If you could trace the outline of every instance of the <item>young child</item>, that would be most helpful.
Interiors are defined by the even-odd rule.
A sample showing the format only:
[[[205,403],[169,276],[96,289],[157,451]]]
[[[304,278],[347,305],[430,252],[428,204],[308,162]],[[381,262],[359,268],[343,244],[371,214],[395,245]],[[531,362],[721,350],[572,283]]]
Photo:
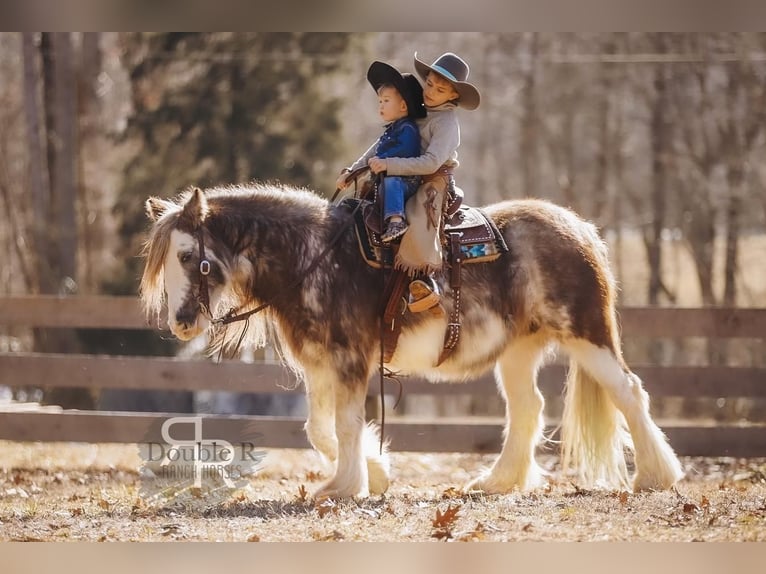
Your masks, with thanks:
[[[460,141],[460,132],[456,109],[474,110],[480,105],[480,94],[476,87],[468,83],[469,65],[454,53],[446,52],[428,66],[414,55],[414,68],[425,83],[423,97],[428,117],[418,121],[423,153],[417,157],[371,157],[368,163],[374,173],[386,172],[390,176],[424,176],[422,184],[413,199],[407,203],[405,213],[410,225],[409,231],[403,236],[396,258],[396,266],[423,277],[410,282],[410,312],[420,312],[435,306],[441,301],[437,285],[430,273],[442,267],[442,248],[439,235],[442,209],[448,188],[454,184],[452,172],[458,166],[457,151]]]
[[[347,186],[346,173],[367,165],[370,158],[411,157],[419,155],[421,147],[419,130],[413,118],[425,118],[426,112],[423,102],[423,91],[417,79],[412,74],[402,74],[392,66],[375,60],[368,69],[367,78],[378,96],[378,112],[382,120],[387,123],[385,131],[371,147],[349,168],[345,169],[336,182],[336,187],[341,190]],[[420,178],[415,174],[407,174],[397,175],[389,174],[383,177],[382,185],[384,220],[386,226],[380,239],[385,243],[389,243],[402,236],[407,230],[408,226],[405,216],[405,203],[416,191],[420,184]]]

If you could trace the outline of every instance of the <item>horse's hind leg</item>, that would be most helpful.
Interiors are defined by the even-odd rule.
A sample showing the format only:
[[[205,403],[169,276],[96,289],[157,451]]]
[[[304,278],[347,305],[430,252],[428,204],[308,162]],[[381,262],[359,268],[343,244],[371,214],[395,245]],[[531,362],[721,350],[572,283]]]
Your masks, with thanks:
[[[501,452],[489,472],[470,483],[467,488],[493,493],[502,493],[511,491],[516,488],[523,490],[531,489],[541,485],[544,481],[544,473],[535,460],[535,448],[542,436],[544,425],[543,415],[544,399],[537,387],[537,373],[542,361],[544,350],[544,341],[539,337],[532,336],[514,340],[497,362],[495,375],[499,386],[502,390],[506,403],[506,427],[504,433],[504,444]]]
[[[611,349],[601,347],[582,339],[566,342],[571,358],[591,376],[606,392],[608,396],[625,417],[633,441],[636,471],[633,486],[635,490],[658,489],[667,489],[674,485],[683,475],[681,465],[662,432],[652,419],[649,410],[649,396],[643,388],[641,380],[627,368]],[[593,412],[580,412],[581,424],[592,424]],[[590,377],[579,377],[581,383],[588,384]]]

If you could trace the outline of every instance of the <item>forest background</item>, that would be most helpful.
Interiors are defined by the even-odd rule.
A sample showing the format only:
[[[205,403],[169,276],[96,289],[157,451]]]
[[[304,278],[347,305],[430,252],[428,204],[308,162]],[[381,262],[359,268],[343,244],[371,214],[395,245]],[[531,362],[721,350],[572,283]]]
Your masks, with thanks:
[[[459,53],[471,64],[470,80],[482,90],[481,108],[461,114],[460,167],[456,176],[469,204],[480,205],[508,198],[541,197],[566,205],[597,224],[609,243],[622,305],[766,306],[766,33],[424,33],[0,33],[0,253],[0,294],[136,294],[140,269],[140,251],[147,226],[142,205],[148,195],[172,196],[191,185],[205,187],[271,179],[309,188],[329,197],[338,171],[358,157],[380,132],[375,96],[364,78],[369,63],[377,58],[411,72],[414,52],[428,62],[447,50]],[[51,332],[0,338],[6,349],[68,350],[169,352],[133,333],[116,338]],[[707,349],[709,361],[721,354]]]

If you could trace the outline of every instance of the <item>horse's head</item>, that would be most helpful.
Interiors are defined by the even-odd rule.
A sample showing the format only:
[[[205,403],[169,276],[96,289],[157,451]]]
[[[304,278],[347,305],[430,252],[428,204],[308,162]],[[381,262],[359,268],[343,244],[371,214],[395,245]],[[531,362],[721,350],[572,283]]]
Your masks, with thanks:
[[[168,316],[168,325],[173,334],[181,340],[189,340],[206,330],[210,323],[209,310],[217,307],[223,293],[226,282],[227,272],[221,246],[216,245],[205,226],[209,210],[205,195],[198,187],[176,202],[150,197],[146,203],[147,216],[154,222],[145,249],[146,262],[141,282],[141,296],[146,313],[158,315],[166,300]]]

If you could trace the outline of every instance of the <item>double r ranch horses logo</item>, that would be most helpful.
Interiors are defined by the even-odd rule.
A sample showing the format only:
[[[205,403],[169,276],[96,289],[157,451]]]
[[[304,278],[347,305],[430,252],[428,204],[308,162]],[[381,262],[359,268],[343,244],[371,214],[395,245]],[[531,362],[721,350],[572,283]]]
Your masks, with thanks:
[[[253,431],[251,422],[207,418],[200,416],[180,416],[165,419],[159,426],[155,423],[147,435],[145,441],[139,444],[139,453],[143,461],[141,472],[141,495],[145,502],[154,505],[181,504],[209,508],[227,501],[235,491],[249,489],[249,478],[256,473],[266,453],[256,448],[256,440],[261,436]]]

